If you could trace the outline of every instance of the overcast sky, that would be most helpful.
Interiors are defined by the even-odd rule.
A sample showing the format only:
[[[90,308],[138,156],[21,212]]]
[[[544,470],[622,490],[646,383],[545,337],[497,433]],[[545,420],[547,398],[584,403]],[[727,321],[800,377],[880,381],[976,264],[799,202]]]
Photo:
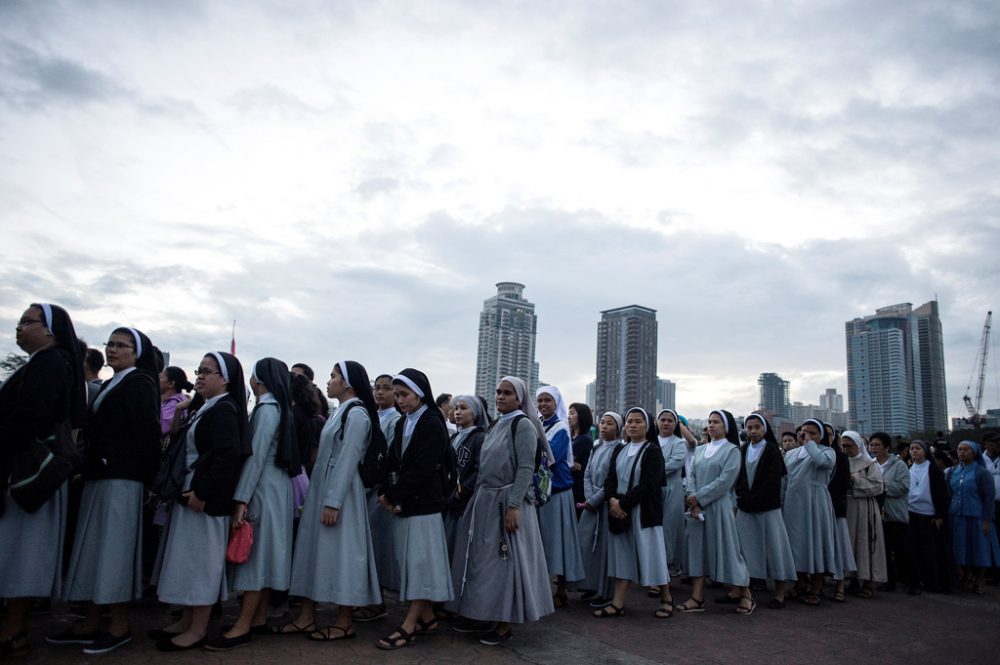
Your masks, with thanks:
[[[413,366],[427,371],[435,391],[469,392],[474,384],[478,314],[498,281],[520,281],[537,309],[540,376],[577,401],[594,375],[599,310],[635,303],[659,310],[659,375],[676,381],[678,408],[694,418],[722,405],[742,414],[757,406],[757,374],[773,370],[791,381],[792,400],[815,403],[827,386],[846,394],[844,322],[885,305],[939,299],[943,321],[950,415],[960,415],[985,314],[998,303],[1000,231],[1000,5],[984,2],[417,2],[0,2],[0,321],[0,353],[14,351],[13,323],[29,301],[50,301],[68,307],[80,333],[95,345],[120,323],[137,326],[187,370],[208,350],[227,349],[234,318],[239,356],[246,364],[265,355],[309,363],[323,376],[339,358],[357,359],[373,374]],[[997,407],[997,364],[992,362],[986,406]]]

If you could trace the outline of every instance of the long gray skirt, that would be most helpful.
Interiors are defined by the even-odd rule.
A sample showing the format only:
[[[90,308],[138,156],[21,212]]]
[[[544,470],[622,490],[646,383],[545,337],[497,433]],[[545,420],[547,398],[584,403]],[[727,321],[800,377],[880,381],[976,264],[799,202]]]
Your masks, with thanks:
[[[393,539],[396,550],[396,564],[400,582],[399,589],[399,601],[422,600],[441,602],[452,600],[455,596],[450,569],[447,543],[441,513],[407,517],[393,517]]]
[[[759,513],[737,512],[736,525],[741,549],[750,577],[760,579],[769,579],[777,581],[795,581],[797,577],[794,560],[780,508]]]
[[[229,599],[225,575],[230,518],[199,513],[175,502],[162,537],[155,580],[159,601],[166,603],[193,606],[213,605],[216,601]]]
[[[607,529],[608,513],[607,504],[602,502],[600,508],[594,512],[585,510],[581,515],[578,525],[578,531],[586,575],[584,579],[576,584],[576,589],[594,592],[602,598],[610,598],[613,591],[613,582],[608,575],[608,533]]]
[[[583,579],[586,573],[584,566],[577,529],[577,520],[572,490],[566,490],[552,495],[538,511],[538,520],[549,576],[563,575],[568,583]]]
[[[63,547],[67,519],[68,483],[64,483],[53,496],[34,513],[27,513],[9,496],[5,497],[5,510],[0,519],[0,598],[52,597],[57,598],[61,596]]]
[[[685,534],[685,500],[683,483],[679,473],[676,478],[668,479],[667,484],[662,488],[663,498],[663,533],[665,542],[668,567],[672,575],[677,576],[683,571],[686,561]]]
[[[708,576],[715,582],[744,587],[749,585],[749,575],[742,554],[731,501],[720,499],[704,508],[705,521],[687,519],[686,531],[687,560],[688,564],[686,572],[692,577]]]
[[[850,537],[849,527],[846,517],[838,517],[835,522],[834,534],[835,554],[835,569],[832,573],[835,580],[842,580],[847,573],[853,573],[857,571],[857,564],[854,556],[852,543]]]
[[[662,525],[651,527],[641,528],[641,506],[633,508],[631,529],[621,534],[608,533],[608,552],[607,573],[609,577],[627,580],[646,586],[669,584],[670,580],[666,556]]]
[[[67,601],[90,601],[99,605],[128,602],[142,598],[142,503],[144,496],[143,484],[138,481],[122,479],[86,481],[83,489],[75,538],[63,595]]]
[[[267,588],[286,591],[290,585],[292,560],[293,514],[293,494],[291,480],[285,471],[271,464],[267,464],[258,482],[256,490],[247,506],[246,519],[253,527],[253,542],[248,560],[242,564],[229,564],[230,578],[230,590],[235,591],[257,591]]]
[[[460,520],[460,517],[455,517],[448,513],[444,515],[444,526],[449,555],[449,563],[454,555],[458,532],[458,524]]]
[[[398,590],[400,586],[398,570],[395,559],[395,547],[393,541],[393,523],[395,518],[379,504],[377,491],[373,490],[366,490],[368,514],[377,573],[380,585],[385,589]]]

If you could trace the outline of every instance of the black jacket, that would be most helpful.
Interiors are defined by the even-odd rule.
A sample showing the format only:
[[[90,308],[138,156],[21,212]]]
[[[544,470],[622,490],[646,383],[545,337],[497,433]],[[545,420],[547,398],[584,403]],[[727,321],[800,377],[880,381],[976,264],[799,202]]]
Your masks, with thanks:
[[[950,509],[951,491],[946,477],[943,470],[936,464],[934,460],[930,460],[928,473],[929,477],[932,502],[934,506],[934,518],[948,521]]]
[[[480,450],[486,434],[482,429],[477,427],[463,439],[456,450],[456,466],[458,473],[458,482],[461,488],[461,495],[457,490],[452,492],[447,501],[447,513],[454,517],[460,517],[464,511],[475,489],[478,479]]]
[[[243,465],[237,407],[228,396],[216,403],[196,420],[195,443],[199,455],[193,466],[194,472],[190,489],[194,491],[198,498],[206,503],[205,513],[215,516],[227,516],[232,514],[234,493],[239,480]],[[181,503],[186,503],[186,496],[178,499]]]
[[[389,482],[390,475],[379,493],[401,509],[399,516],[406,517],[444,512],[446,507],[445,478],[445,455],[450,444],[447,429],[442,419],[428,408],[417,421],[405,452],[401,454],[403,434],[405,427],[405,416],[397,423],[393,440],[389,446],[387,472],[396,475],[394,483]]]
[[[748,513],[759,513],[781,508],[782,479],[787,473],[780,451],[776,445],[769,443],[765,445],[757,464],[752,488],[749,482],[747,471],[747,454],[750,443],[741,447],[741,467],[734,487],[737,498],[737,506],[739,510]]]
[[[148,374],[136,370],[131,372],[113,389],[106,395],[97,412],[89,411],[85,434],[87,444],[82,475],[89,480],[116,478],[150,482],[158,469],[161,454],[160,405],[158,386]]]
[[[836,463],[835,472],[828,485],[828,489],[831,497],[836,517],[839,518],[846,517],[847,505],[847,492],[850,486],[850,463],[848,458],[845,453],[835,449],[836,457]]]
[[[622,509],[628,513],[637,505],[641,508],[641,527],[646,528],[662,525],[662,485],[664,481],[665,470],[662,452],[658,444],[649,443],[637,471],[639,481],[623,495],[617,492],[618,483],[616,469],[617,458],[629,445],[619,446],[612,454],[608,474],[604,485],[605,501],[609,501],[613,497],[618,499]]]

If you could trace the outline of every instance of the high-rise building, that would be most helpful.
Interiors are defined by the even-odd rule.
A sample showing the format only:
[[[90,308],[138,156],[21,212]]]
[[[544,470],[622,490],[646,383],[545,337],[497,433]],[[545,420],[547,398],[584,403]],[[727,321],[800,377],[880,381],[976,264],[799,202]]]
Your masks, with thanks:
[[[657,350],[657,331],[656,310],[636,305],[601,311],[602,317],[598,325],[595,404],[597,414],[612,410],[621,413],[636,405],[651,410],[655,403],[655,393]]]
[[[600,420],[601,415],[596,410],[596,382],[592,381],[586,385],[586,403],[591,409],[595,418],[595,422]]]
[[[656,381],[656,405],[655,407],[657,412],[663,409],[676,409],[676,384],[670,380],[657,378]]]
[[[512,282],[501,282],[496,284],[498,294],[486,300],[480,317],[476,377],[476,394],[486,397],[492,413],[493,401],[490,397],[494,392],[498,381],[504,376],[511,375],[524,379],[528,384],[529,398],[533,400],[538,381],[539,366],[535,361],[535,349],[537,322],[533,304],[522,297],[524,284]]]
[[[851,320],[845,323],[848,379],[848,396],[851,427],[865,434],[875,431],[884,431],[894,435],[907,435],[931,428],[943,430],[947,427],[943,357],[943,343],[936,301],[931,301],[914,310],[910,302],[877,309],[875,314]]]
[[[760,391],[759,409],[765,412],[769,412],[778,417],[791,417],[791,413],[789,397],[789,382],[774,373],[761,373],[758,379],[758,384]]]
[[[843,396],[838,394],[836,388],[828,388],[820,397],[820,407],[823,409],[827,409],[832,412],[838,413],[844,411],[843,404]]]

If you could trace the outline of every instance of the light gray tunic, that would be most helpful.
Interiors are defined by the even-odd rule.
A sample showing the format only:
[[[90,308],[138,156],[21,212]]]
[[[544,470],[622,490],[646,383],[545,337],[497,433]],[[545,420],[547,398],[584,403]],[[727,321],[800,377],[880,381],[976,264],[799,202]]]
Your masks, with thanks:
[[[190,509],[179,503],[174,503],[162,538],[157,575],[158,597],[161,602],[190,606],[213,605],[216,601],[229,599],[225,575],[230,517],[214,516]],[[184,491],[189,490],[194,474],[192,467],[199,457],[194,437],[200,419],[197,414],[187,432],[185,445],[186,465],[189,470],[184,483]],[[207,401],[198,413],[203,414],[227,394],[223,393]]]
[[[399,576],[399,601],[422,600],[441,602],[452,600],[455,596],[450,569],[448,548],[442,513],[405,517],[393,516],[393,539],[396,557],[396,565]],[[411,439],[410,434],[403,434],[401,455],[405,452]]]
[[[909,494],[910,480],[909,467],[895,455],[890,455],[886,465],[882,472],[885,489],[885,499],[883,508],[884,512],[885,522],[908,523],[909,507]]]
[[[342,403],[327,421],[321,433],[318,451],[298,531],[293,559],[290,591],[291,595],[307,597],[317,602],[330,602],[345,606],[363,606],[382,602],[368,517],[364,487],[357,467],[369,444],[371,421],[364,408],[354,408],[348,414],[342,437],[340,411],[359,399],[353,398]],[[336,526],[326,526],[321,523],[324,506],[340,510]]]
[[[608,554],[607,573],[611,578],[628,580],[647,586],[666,584],[670,582],[662,525],[643,528],[641,524],[641,506],[637,504],[631,509],[631,528],[622,534],[608,533]],[[617,493],[624,494],[640,481],[640,469],[645,451],[633,456],[627,456],[627,446],[619,453],[614,472],[617,479]],[[633,481],[629,486],[630,476]],[[635,467],[634,478],[632,472]]]
[[[682,476],[687,458],[688,451],[686,439],[672,435],[669,437],[660,439],[660,446],[664,458],[666,477],[666,483],[663,489],[663,529],[668,567],[672,576],[679,575],[684,567],[686,557],[685,546],[685,526],[684,522],[685,502],[685,490]]]
[[[63,546],[67,520],[68,481],[57,490],[55,494],[34,513],[27,513],[10,496],[6,497],[4,512],[0,520],[0,598],[48,597],[59,598],[62,592],[62,576]]]
[[[749,585],[749,574],[741,550],[735,522],[735,510],[733,489],[739,473],[741,462],[739,447],[730,443],[725,443],[709,458],[705,454],[711,443],[696,448],[689,478],[688,493],[696,496],[706,520],[688,520],[686,535],[688,574],[693,577],[709,576],[715,582],[743,587]]]
[[[242,564],[230,564],[230,588],[234,591],[256,591],[266,588],[286,591],[289,587],[291,570],[293,521],[292,516],[293,501],[291,480],[286,471],[276,466],[275,461],[279,440],[280,410],[273,396],[268,393],[260,397],[251,417],[252,445],[252,456],[245,461],[233,500],[247,504],[246,519],[253,528],[253,543],[248,560]]]
[[[383,588],[394,590],[399,590],[399,578],[395,560],[395,550],[392,538],[393,524],[393,516],[379,504],[378,487],[366,491],[369,521],[372,537],[376,566],[380,583]],[[384,416],[380,415],[380,425],[387,442],[391,444],[397,424],[402,415],[394,409]]]
[[[534,621],[554,612],[550,586],[535,507],[523,499],[533,471],[536,442],[534,429],[527,420],[518,425],[516,448],[511,436],[511,419],[501,419],[488,430],[481,449],[478,485],[457,529],[459,534],[451,571],[457,598],[446,605],[448,609],[470,619],[519,623]],[[508,506],[520,507],[519,529],[508,534],[503,523]],[[514,490],[515,478],[519,480],[520,491]]]
[[[803,446],[790,451],[783,457],[788,473],[783,509],[783,516],[797,571],[804,573],[832,573],[836,579],[843,579],[843,565],[838,563],[835,540],[836,519],[828,488],[828,483],[835,469],[836,453],[827,446],[820,446],[813,441],[809,441]]]
[[[144,497],[143,482],[125,479],[86,480],[83,490],[74,544],[64,590],[64,599],[70,601],[90,601],[99,605],[128,602],[142,598],[142,504]]]
[[[760,579],[770,579],[778,581],[795,581],[797,577],[794,559],[780,508],[753,514],[737,510],[736,524],[741,548],[750,577]],[[752,489],[757,467],[762,456],[752,461],[747,456],[746,469],[748,483]]]
[[[608,548],[608,508],[604,498],[604,483],[609,471],[611,455],[620,442],[606,442],[599,439],[593,448],[584,475],[584,493],[587,504],[596,510],[586,510],[581,514],[578,525],[580,545],[583,554],[586,577],[576,585],[579,590],[592,591],[603,598],[610,598],[613,591],[613,581],[609,578],[607,570]]]

